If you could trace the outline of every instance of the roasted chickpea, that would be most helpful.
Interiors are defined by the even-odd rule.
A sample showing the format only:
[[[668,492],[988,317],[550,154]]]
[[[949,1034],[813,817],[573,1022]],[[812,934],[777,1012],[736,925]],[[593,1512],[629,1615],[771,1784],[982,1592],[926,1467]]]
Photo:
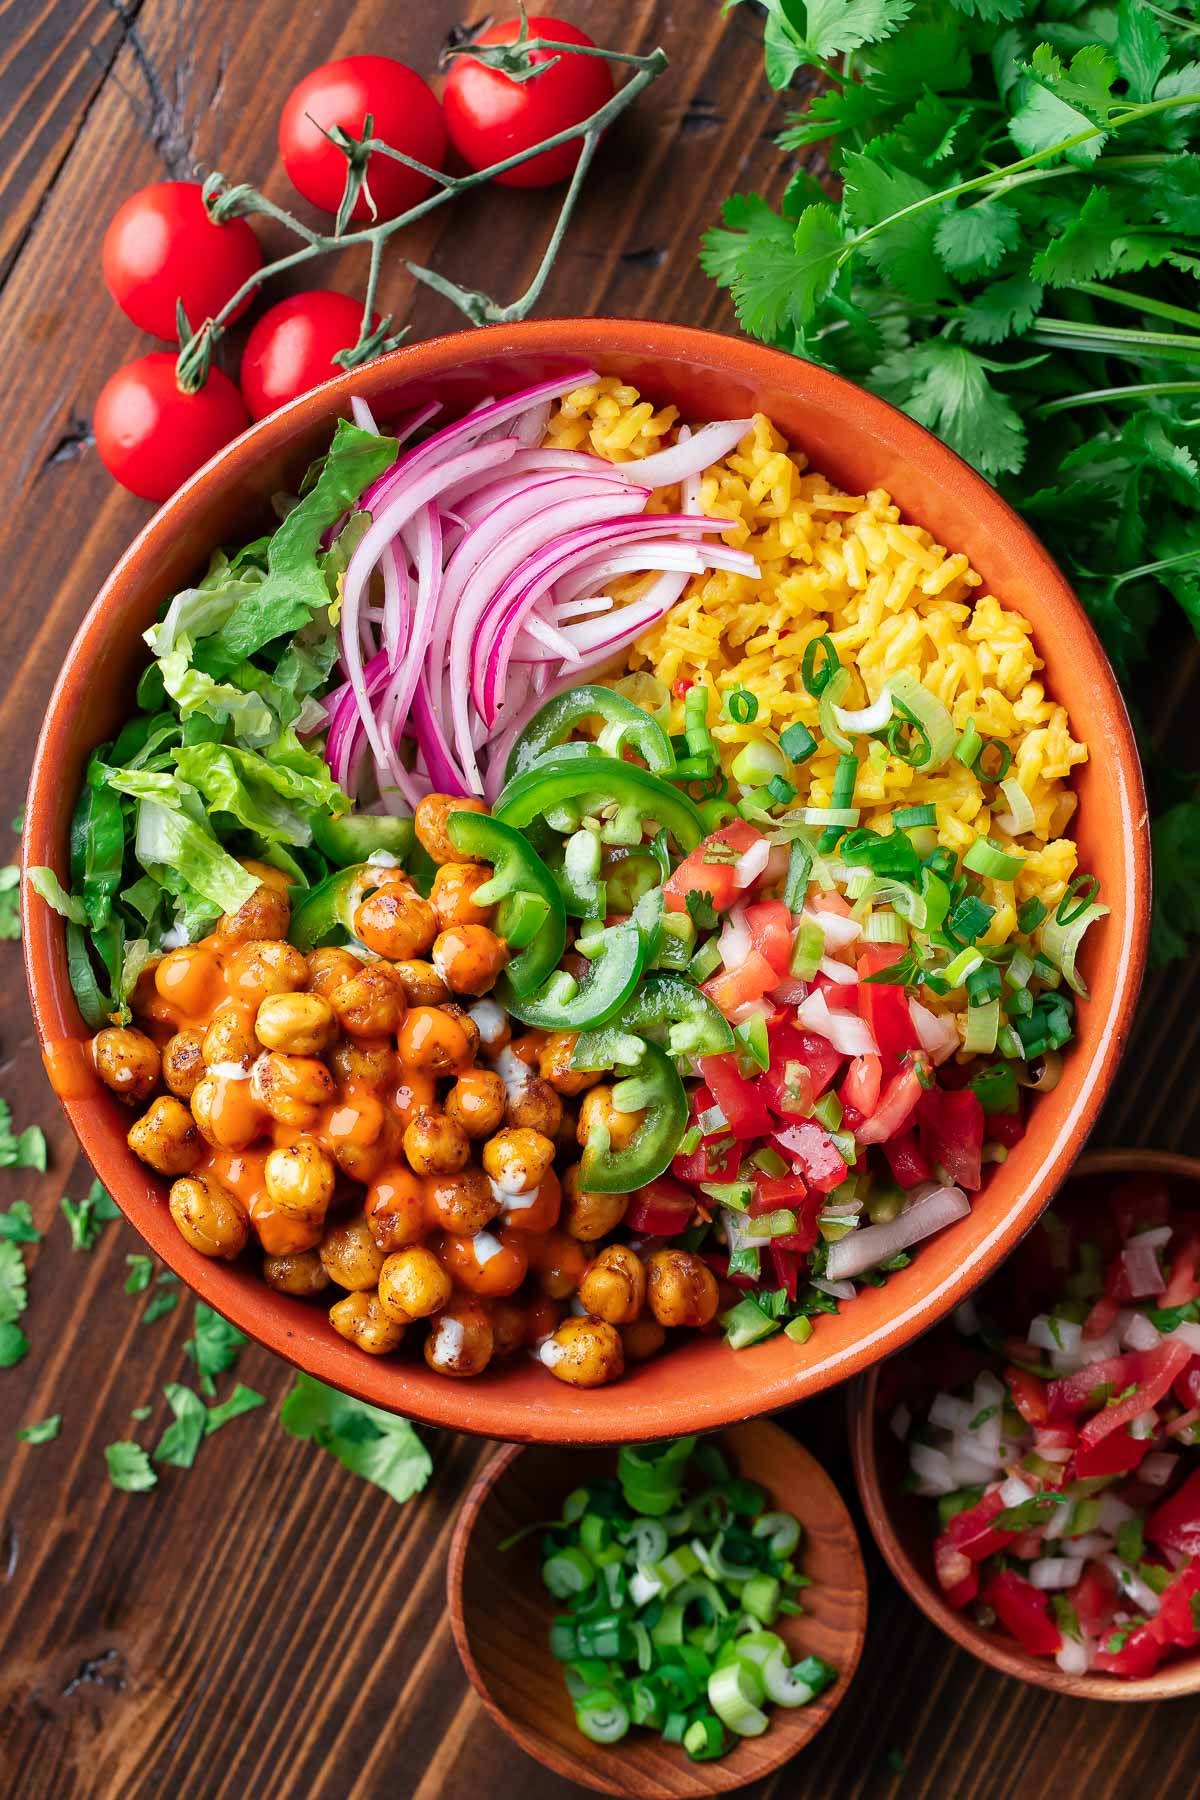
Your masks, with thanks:
[[[212,1175],[184,1177],[173,1182],[169,1197],[169,1210],[178,1229],[190,1246],[206,1256],[228,1260],[237,1256],[245,1247],[249,1232],[248,1216],[241,1200]]]
[[[404,959],[393,963],[394,973],[404,987],[408,1007],[439,1006],[449,999],[449,990],[431,962],[415,959]]]
[[[326,1272],[336,1284],[349,1290],[362,1291],[375,1289],[385,1257],[375,1242],[366,1219],[363,1215],[358,1215],[326,1230],[319,1247],[320,1260]]]
[[[406,872],[398,865],[367,862],[353,871],[345,903],[352,916],[364,900],[373,894],[386,889],[396,889],[411,893],[415,891],[414,886]]]
[[[411,887],[397,885],[378,888],[360,903],[353,914],[355,936],[377,955],[397,961],[421,956],[430,949],[437,934],[438,922],[432,906]]]
[[[464,1297],[455,1299],[434,1317],[424,1347],[425,1360],[436,1372],[457,1377],[469,1377],[481,1373],[491,1358],[494,1344],[493,1330],[488,1315],[477,1302]]]
[[[539,1234],[551,1231],[558,1223],[562,1205],[562,1188],[555,1170],[550,1167],[533,1193],[516,1196],[502,1196],[506,1227],[511,1231],[526,1234]]]
[[[318,1218],[305,1219],[280,1211],[263,1189],[249,1200],[250,1221],[264,1253],[272,1257],[291,1256],[315,1250],[321,1239],[324,1221]]]
[[[332,1306],[329,1313],[330,1321],[336,1331],[366,1353],[374,1355],[387,1354],[399,1347],[404,1335],[405,1325],[387,1317],[380,1304],[376,1293],[354,1290]]]
[[[474,1069],[461,1074],[444,1101],[446,1115],[456,1123],[472,1138],[489,1137],[499,1128],[504,1117],[506,1098],[505,1086],[500,1076],[490,1071]]]
[[[609,1146],[616,1151],[628,1146],[642,1121],[644,1112],[623,1112],[613,1104],[613,1087],[605,1084],[594,1088],[584,1095],[580,1106],[577,1127],[577,1142],[585,1147],[593,1134],[602,1131],[607,1133]]]
[[[398,1050],[401,1061],[410,1067],[424,1070],[439,1077],[458,1073],[469,1066],[471,1059],[470,1040],[460,1021],[441,1009],[433,1007],[414,1007],[406,1013],[398,1034]]]
[[[576,1133],[578,1125],[577,1111],[565,1105],[558,1130],[555,1134],[556,1155],[569,1159],[577,1155],[578,1149]]]
[[[132,1127],[127,1135],[128,1145],[139,1158],[161,1175],[178,1176],[191,1172],[200,1157],[203,1147],[193,1116],[177,1097],[161,1096],[153,1101],[147,1111]]]
[[[95,1068],[105,1085],[130,1103],[144,1101],[153,1093],[160,1077],[160,1054],[154,1042],[142,1032],[132,1028],[107,1028],[100,1031],[92,1041],[92,1052]]]
[[[342,1040],[329,1052],[328,1060],[339,1083],[345,1088],[353,1087],[382,1090],[394,1083],[396,1072],[396,1056],[389,1039],[376,1042],[368,1040],[352,1041]]]
[[[228,1003],[218,1008],[209,1023],[202,1040],[202,1052],[205,1064],[209,1068],[235,1064],[248,1069],[260,1052],[261,1047],[255,1035],[252,1010],[242,1005]]]
[[[580,1189],[580,1169],[577,1163],[567,1170],[563,1177],[564,1204],[562,1222],[566,1231],[575,1238],[585,1241],[595,1241],[608,1235],[621,1222],[628,1204],[628,1194],[591,1192]]]
[[[291,1216],[318,1222],[323,1220],[334,1190],[336,1170],[333,1160],[315,1140],[301,1138],[294,1145],[273,1148],[266,1159],[264,1175],[266,1189],[277,1210]]]
[[[367,1190],[366,1215],[374,1240],[382,1252],[393,1253],[418,1242],[425,1232],[425,1189],[422,1181],[407,1168],[396,1164],[390,1164],[374,1177]]]
[[[512,1298],[502,1298],[494,1301],[488,1309],[493,1332],[493,1356],[498,1359],[512,1354],[524,1346],[528,1339],[529,1320],[526,1309]]]
[[[324,1063],[314,1058],[296,1057],[273,1051],[262,1054],[253,1065],[249,1084],[252,1098],[278,1123],[310,1129],[316,1122],[319,1108],[334,1098],[334,1085],[332,1077]]]
[[[626,1363],[649,1359],[661,1349],[666,1339],[665,1329],[651,1313],[644,1313],[632,1323],[619,1327]]]
[[[223,914],[216,927],[216,934],[225,944],[236,944],[259,940],[286,938],[291,912],[286,877],[279,871],[260,863],[247,862],[242,865],[260,880],[260,886],[235,912]]]
[[[485,1228],[501,1211],[501,1202],[494,1194],[488,1177],[478,1168],[466,1168],[460,1174],[439,1179],[431,1185],[428,1194],[428,1211],[431,1219],[448,1232],[468,1237]]]
[[[469,1159],[470,1147],[466,1134],[443,1113],[434,1109],[422,1107],[405,1130],[403,1140],[404,1152],[411,1167],[417,1174],[430,1175],[454,1174],[463,1169]]]
[[[556,1139],[562,1122],[563,1111],[561,1099],[549,1083],[536,1076],[532,1076],[508,1096],[505,1111],[505,1124],[511,1128],[527,1128],[539,1132],[547,1138]]]
[[[452,862],[439,866],[430,894],[430,901],[441,931],[456,925],[476,924],[487,925],[492,917],[491,905],[478,905],[473,896],[493,879],[492,871],[486,867],[466,862]]]
[[[519,1195],[531,1192],[537,1188],[553,1161],[555,1147],[549,1138],[530,1128],[503,1129],[487,1141],[482,1152],[483,1168],[505,1194]]]
[[[591,1388],[619,1378],[624,1371],[624,1357],[621,1337],[614,1326],[600,1319],[572,1317],[562,1321],[552,1336],[541,1346],[540,1359],[556,1378],[570,1385]]]
[[[206,1141],[216,1148],[235,1151],[245,1149],[264,1129],[263,1109],[250,1090],[252,1085],[243,1078],[237,1080],[210,1071],[194,1088],[190,1099],[191,1115]]]
[[[199,1031],[189,1030],[176,1033],[165,1045],[162,1052],[162,1073],[165,1084],[177,1097],[188,1101],[205,1072],[205,1064],[202,1051],[203,1037]]]
[[[648,1294],[651,1310],[660,1324],[670,1327],[686,1326],[697,1328],[707,1325],[716,1314],[718,1303],[718,1290],[715,1275],[698,1256],[685,1251],[667,1248],[655,1252],[648,1261]]]
[[[328,998],[331,992],[345,980],[351,979],[361,973],[364,965],[361,960],[348,950],[339,946],[326,946],[310,952],[307,958],[309,973],[309,986],[312,991]]]
[[[600,1072],[576,1070],[572,1067],[571,1059],[578,1039],[577,1034],[569,1032],[552,1033],[539,1048],[538,1065],[540,1075],[561,1095],[574,1096],[597,1084],[601,1080]]]
[[[486,812],[486,808],[481,800],[433,793],[423,798],[416,808],[414,822],[417,839],[434,862],[440,865],[461,862],[470,863],[483,860],[456,848],[447,833],[446,824],[450,814],[458,812]]]
[[[432,959],[435,967],[452,992],[476,996],[484,994],[492,988],[507,959],[507,950],[501,939],[484,925],[462,925],[442,931],[433,944]]]
[[[332,989],[327,996],[340,1025],[347,1034],[357,1038],[379,1038],[388,1036],[397,1030],[407,1006],[406,991],[389,963],[376,963],[361,967],[359,972]]]
[[[451,1279],[433,1252],[422,1246],[414,1245],[388,1256],[381,1267],[378,1283],[379,1302],[386,1315],[402,1323],[437,1312],[449,1303],[452,1291]]]
[[[566,1300],[576,1293],[586,1273],[592,1253],[590,1249],[560,1230],[550,1229],[539,1238],[531,1239],[529,1265],[537,1271],[537,1286],[551,1299]]]
[[[313,993],[286,993],[267,997],[259,1006],[255,1022],[255,1032],[259,1042],[266,1048],[304,1056],[317,1056],[325,1049],[338,1029],[329,1001]]]
[[[253,940],[240,945],[228,962],[227,976],[231,995],[245,1006],[257,1008],[268,995],[303,991],[308,985],[308,966],[304,955],[292,945],[283,940]]]
[[[467,1038],[469,1062],[473,1063],[480,1053],[482,1042],[480,1030],[470,1013],[456,1002],[448,1000],[438,1009],[459,1024]]]
[[[268,1284],[277,1291],[298,1297],[310,1297],[326,1289],[331,1283],[315,1248],[283,1255],[265,1255],[263,1262],[263,1275]]]
[[[471,1238],[449,1235],[444,1240],[440,1253],[456,1287],[488,1299],[510,1296],[520,1288],[528,1269],[527,1241],[516,1234],[496,1237],[489,1231],[484,1231]]]
[[[645,1301],[647,1285],[646,1269],[637,1254],[627,1246],[614,1244],[603,1249],[587,1269],[579,1288],[579,1299],[589,1313],[614,1325],[628,1325],[638,1318]]]
[[[172,950],[154,966],[153,983],[157,997],[173,1009],[191,1018],[199,1018],[208,1014],[221,997],[222,981],[220,962],[211,950],[197,944]]]

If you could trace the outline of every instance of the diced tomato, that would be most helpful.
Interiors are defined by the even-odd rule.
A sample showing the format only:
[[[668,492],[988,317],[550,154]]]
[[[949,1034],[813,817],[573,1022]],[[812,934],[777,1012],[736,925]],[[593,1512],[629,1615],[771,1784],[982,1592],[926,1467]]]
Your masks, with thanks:
[[[1016,1367],[1007,1367],[1002,1373],[1016,1408],[1025,1422],[1036,1425],[1044,1425],[1050,1417],[1045,1383],[1029,1371]]]
[[[717,1106],[723,1114],[734,1137],[741,1139],[767,1135],[773,1124],[764,1096],[760,1092],[757,1082],[748,1080],[739,1072],[736,1054],[731,1053],[699,1058],[700,1070]]]
[[[857,1013],[857,984],[837,981],[822,971],[819,971],[810,985],[812,991],[819,992],[824,995],[827,1006],[831,1011]]]
[[[1180,1569],[1160,1597],[1160,1611],[1149,1624],[1150,1631],[1160,1643],[1188,1648],[1195,1646],[1200,1639],[1200,1562],[1193,1562]]]
[[[982,1602],[994,1610],[1000,1622],[1028,1653],[1039,1656],[1053,1656],[1060,1650],[1062,1643],[1060,1630],[1049,1615],[1048,1596],[1012,1570],[1005,1570],[991,1578],[980,1594]]]
[[[902,1188],[909,1189],[931,1179],[932,1171],[920,1147],[916,1132],[912,1130],[882,1143],[882,1150],[888,1162],[894,1179]]]
[[[748,1208],[749,1217],[760,1217],[773,1211],[783,1209],[796,1210],[807,1196],[807,1185],[798,1175],[773,1177],[760,1172],[753,1175],[754,1196]]]
[[[882,1062],[880,1056],[866,1054],[853,1057],[839,1091],[839,1096],[845,1109],[852,1109],[859,1115],[858,1124],[873,1112],[879,1101],[882,1078]],[[847,1129],[855,1130],[855,1122],[847,1122]]]
[[[1112,1633],[1101,1639],[1092,1667],[1100,1671],[1131,1678],[1141,1678],[1153,1673],[1162,1657],[1163,1647],[1146,1624],[1134,1628],[1117,1651],[1108,1653],[1103,1646],[1112,1639]]]
[[[723,1130],[704,1135],[698,1148],[687,1155],[676,1155],[672,1162],[671,1173],[679,1180],[693,1183],[730,1178],[737,1164],[737,1155],[733,1141],[729,1134]],[[689,1126],[698,1129],[699,1118],[714,1106],[713,1095],[706,1085],[700,1084],[691,1092]]]
[[[956,1547],[971,1561],[979,1562],[1012,1543],[1012,1532],[994,1529],[991,1522],[1005,1507],[998,1488],[992,1492],[983,1496],[973,1507],[967,1508],[950,1519],[947,1528],[948,1535]]]
[[[762,999],[779,979],[776,972],[763,956],[751,949],[736,969],[724,969],[702,984],[702,990],[727,1017],[735,1017],[741,1008]]]
[[[1169,1223],[1170,1200],[1167,1184],[1163,1178],[1151,1175],[1131,1177],[1119,1184],[1110,1195],[1109,1203],[1114,1222],[1123,1240],[1144,1230],[1158,1228]]]
[[[794,1025],[786,1022],[779,1025],[768,1025],[770,1067],[760,1080],[773,1109],[784,1114],[796,1111],[796,1106],[783,1104],[792,1098],[789,1092],[789,1064],[799,1064],[809,1072],[813,1099],[818,1098],[828,1089],[845,1060],[824,1037],[797,1029]]]
[[[1191,1410],[1200,1406],[1200,1359],[1194,1358],[1190,1365],[1176,1377],[1173,1386],[1173,1392],[1185,1409]]]
[[[960,1610],[973,1601],[979,1591],[979,1574],[977,1566],[967,1558],[948,1535],[944,1533],[936,1539],[934,1547],[934,1561],[937,1580],[949,1604]]]
[[[816,1119],[797,1120],[771,1135],[771,1142],[799,1171],[809,1188],[823,1194],[831,1191],[847,1178],[847,1165],[829,1135]]]
[[[981,1183],[981,1157],[984,1133],[984,1113],[978,1097],[969,1088],[952,1093],[935,1086],[923,1092],[917,1107],[918,1127],[924,1152],[932,1164],[944,1168],[950,1180],[967,1191],[976,1191]]]
[[[1093,1638],[1110,1623],[1119,1603],[1119,1596],[1115,1578],[1104,1564],[1093,1561],[1087,1564],[1078,1582],[1067,1593],[1067,1599],[1074,1609],[1084,1630]]]
[[[689,678],[677,678],[672,684],[671,691],[674,698],[682,699],[694,684],[693,680]]]
[[[686,912],[688,893],[707,893],[716,911],[725,911],[740,897],[741,891],[735,886],[735,862],[726,859],[706,860],[706,854],[714,846],[719,846],[739,857],[762,838],[762,834],[746,821],[736,820],[707,838],[683,860],[663,885],[665,908],[668,912]]]
[[[898,962],[905,955],[902,946],[870,944],[864,947],[858,958],[858,1012],[872,1030],[887,1076],[897,1073],[903,1056],[920,1048],[920,1041],[909,1011],[906,992],[900,984],[880,983],[867,979]]]
[[[1132,1293],[1123,1253],[1118,1253],[1107,1266],[1105,1274],[1105,1295],[1119,1305],[1129,1303],[1132,1299]]]
[[[1197,1270],[1200,1259],[1200,1230],[1188,1233],[1175,1251],[1171,1263],[1166,1289],[1156,1303],[1163,1308],[1181,1305],[1200,1297],[1200,1280]]]
[[[769,1239],[768,1248],[773,1270],[774,1284],[786,1289],[789,1300],[796,1300],[800,1275],[806,1265],[806,1252],[795,1246],[790,1238],[785,1240]]]
[[[747,906],[745,916],[753,950],[760,954],[775,970],[777,979],[788,973],[792,942],[792,929],[791,914],[782,900],[765,900]]]
[[[1140,1374],[1134,1378],[1137,1383],[1135,1390],[1128,1398],[1107,1405],[1087,1420],[1080,1433],[1081,1444],[1090,1448],[1143,1412],[1153,1409],[1169,1390],[1175,1378],[1191,1360],[1191,1351],[1182,1343],[1168,1339],[1154,1349],[1140,1355]]]
[[[1165,1548],[1178,1550],[1190,1556],[1200,1556],[1200,1470],[1195,1470],[1179,1489],[1151,1512],[1146,1519],[1146,1538]]]
[[[1130,1352],[1087,1365],[1067,1376],[1049,1380],[1046,1391],[1050,1419],[1067,1418],[1090,1410],[1102,1403],[1104,1390],[1118,1394],[1139,1378],[1141,1367],[1141,1355],[1137,1352]]]
[[[1120,1310],[1118,1302],[1108,1296],[1101,1296],[1093,1304],[1083,1324],[1082,1333],[1084,1341],[1092,1341],[1104,1337],[1115,1323]]]
[[[1079,1479],[1116,1476],[1132,1472],[1138,1467],[1151,1446],[1150,1441],[1131,1438],[1125,1430],[1109,1434],[1096,1445],[1086,1446],[1081,1444],[1076,1450],[1072,1467],[1073,1476]]]
[[[812,898],[809,909],[814,913],[835,913],[843,917],[851,917],[852,907],[842,894],[835,890],[819,891]]]
[[[1020,1111],[1010,1114],[996,1113],[986,1116],[985,1137],[988,1142],[1000,1144],[1006,1148],[1011,1148],[1021,1141],[1026,1132],[1026,1121],[1022,1113]]]
[[[696,1205],[695,1195],[678,1181],[666,1176],[662,1176],[632,1194],[624,1216],[624,1224],[634,1232],[652,1237],[671,1237],[685,1230],[691,1221]]]
[[[743,1291],[751,1290],[759,1286],[759,1278],[749,1274],[729,1274],[729,1258],[726,1253],[714,1251],[703,1251],[700,1259],[708,1265],[720,1279]]]
[[[913,1117],[925,1089],[922,1081],[929,1079],[929,1062],[923,1053],[917,1052],[899,1073],[892,1075],[883,1088],[877,1106],[855,1135],[860,1143],[884,1143],[905,1131]]]
[[[770,991],[770,998],[780,1006],[796,1006],[806,998],[810,990],[811,983],[788,973]]]

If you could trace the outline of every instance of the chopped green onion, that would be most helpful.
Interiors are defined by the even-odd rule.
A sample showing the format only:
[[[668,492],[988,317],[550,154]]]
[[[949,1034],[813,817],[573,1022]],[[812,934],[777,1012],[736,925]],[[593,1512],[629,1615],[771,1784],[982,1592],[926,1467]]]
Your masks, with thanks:
[[[741,1594],[742,1609],[765,1625],[772,1624],[778,1614],[778,1606],[781,1595],[781,1583],[776,1576],[761,1574],[747,1580]]]
[[[802,655],[801,676],[804,687],[811,696],[819,698],[842,665],[837,651],[830,637],[826,634],[808,642]]]
[[[985,962],[966,976],[964,984],[970,1001],[976,1004],[982,1004],[1000,997],[1002,986],[1002,977],[999,965],[990,961]]]
[[[766,739],[756,739],[741,748],[731,765],[731,774],[741,787],[749,788],[767,784],[773,777],[786,777],[788,765],[787,760],[776,746]]]
[[[542,1580],[547,1589],[555,1598],[562,1599],[584,1592],[593,1586],[594,1578],[594,1569],[587,1555],[580,1549],[566,1549],[550,1557],[542,1566]]]
[[[951,989],[962,986],[968,976],[982,965],[984,959],[981,953],[971,947],[962,951],[940,972]]]
[[[860,816],[860,809],[852,807],[804,807],[798,810],[797,817],[804,824],[816,826],[827,826],[835,828],[847,828],[858,824]],[[838,829],[837,836],[841,835],[842,830]]]
[[[969,769],[973,769],[981,748],[983,741],[973,720],[968,720],[955,748],[953,756]]]
[[[909,939],[909,929],[907,923],[897,912],[890,910],[874,910],[867,919],[864,936],[868,942],[906,945]]]
[[[907,830],[918,828],[936,826],[936,807],[930,803],[917,806],[898,808],[891,814],[891,822],[894,830]]]
[[[847,709],[835,704],[834,711],[835,721],[842,731],[854,734],[864,734],[882,731],[889,723],[892,713],[892,697],[889,689],[885,687],[874,701],[863,709]]]
[[[1025,950],[1018,947],[1013,953],[1004,972],[1004,981],[1015,990],[1027,989],[1028,983],[1034,972],[1034,961]]]
[[[1073,911],[1065,924],[1060,921],[1057,913],[1040,928],[1039,941],[1042,951],[1056,972],[1060,972],[1074,992],[1085,998],[1088,994],[1087,987],[1076,967],[1077,954],[1084,935],[1093,923],[1111,911],[1106,905],[1085,903],[1082,911]]]
[[[971,1054],[990,1055],[995,1051],[1000,1023],[1000,1004],[997,998],[981,1004],[969,1003],[967,1014],[967,1024],[963,1041],[964,1050]]]
[[[738,1661],[714,1670],[708,1677],[707,1688],[709,1702],[716,1714],[727,1727],[741,1736],[759,1736],[767,1729],[768,1719],[760,1707],[765,1695],[763,1684],[752,1665]]]
[[[715,1715],[705,1713],[688,1725],[681,1740],[686,1753],[694,1761],[711,1760],[721,1755],[725,1748],[725,1732],[720,1720]]]
[[[942,767],[954,751],[956,736],[952,718],[944,703],[931,693],[908,671],[901,670],[889,679],[894,711],[901,716],[889,727],[888,742],[893,752],[929,774]],[[920,733],[925,755],[903,755],[898,745],[898,734],[905,720]]]
[[[801,1524],[791,1513],[778,1511],[761,1514],[752,1527],[752,1535],[768,1539],[771,1552],[782,1560],[794,1555],[801,1538]]]
[[[1040,899],[1033,897],[1022,903],[1017,913],[1017,925],[1020,932],[1025,935],[1031,934],[1048,916],[1048,910]]]
[[[817,747],[817,739],[807,727],[798,721],[787,727],[780,735],[780,746],[792,763],[797,764],[805,760],[814,753]]]
[[[1019,1102],[1018,1084],[1015,1073],[1007,1063],[997,1063],[984,1068],[972,1077],[969,1085],[979,1101],[986,1116],[997,1113],[1012,1114],[1018,1110]]]
[[[793,783],[780,776],[773,776],[766,784],[766,790],[776,804],[784,805],[796,798],[797,790]]]
[[[1000,782],[1000,787],[1008,806],[1008,813],[995,817],[995,824],[1010,837],[1020,836],[1034,829],[1036,821],[1034,810],[1027,794],[1014,776]]]
[[[1099,879],[1091,875],[1079,874],[1071,880],[1055,911],[1054,920],[1060,926],[1068,926],[1083,914],[1099,892]],[[1074,906],[1069,905],[1073,898],[1078,903]]]
[[[968,895],[953,907],[945,922],[945,929],[948,935],[960,943],[971,943],[986,932],[995,914],[995,908],[972,895]]]
[[[838,721],[838,703],[848,690],[851,682],[850,670],[840,667],[822,690],[818,703],[818,713],[820,728],[825,739],[843,753],[848,753],[853,750],[853,739],[843,730]]]
[[[974,771],[981,779],[994,782],[1002,782],[1009,772],[1013,759],[1011,750],[999,739],[985,736],[982,740],[973,765]],[[997,765],[993,768],[990,763],[985,768],[985,760],[992,756],[998,759]]]
[[[627,1734],[630,1723],[629,1712],[616,1693],[609,1689],[595,1689],[583,1696],[576,1704],[576,1721],[581,1732],[591,1740],[603,1744],[615,1743]]]
[[[1015,855],[1005,851],[987,837],[978,837],[963,856],[963,867],[991,879],[1008,881],[1014,879],[1026,862],[1024,855]]]
[[[735,723],[746,724],[753,722],[757,716],[759,709],[758,699],[746,688],[737,688],[727,695],[725,701],[725,709],[729,718]]]

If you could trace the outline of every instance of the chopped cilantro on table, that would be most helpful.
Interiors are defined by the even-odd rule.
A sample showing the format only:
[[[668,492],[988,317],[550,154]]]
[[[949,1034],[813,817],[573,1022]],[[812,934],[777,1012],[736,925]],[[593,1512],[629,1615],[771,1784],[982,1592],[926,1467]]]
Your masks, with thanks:
[[[124,1286],[125,1294],[133,1295],[143,1292],[150,1286],[153,1273],[153,1261],[150,1256],[142,1253],[128,1253],[125,1258],[128,1270]]]
[[[45,1137],[40,1127],[30,1126],[18,1133],[13,1132],[11,1107],[7,1101],[0,1099],[0,1167],[32,1168],[44,1174],[47,1164],[47,1149]]]
[[[186,1341],[184,1351],[197,1368],[201,1393],[215,1398],[215,1377],[234,1366],[242,1349],[248,1341],[245,1335],[203,1302],[196,1301],[194,1318],[194,1336]]]
[[[61,1423],[61,1414],[53,1414],[44,1419],[19,1428],[16,1433],[17,1440],[33,1445],[37,1445],[53,1441],[58,1437]]]
[[[33,1222],[32,1212],[28,1202],[20,1200],[11,1203],[0,1215],[0,1239],[18,1243],[38,1243],[42,1235]]]
[[[0,941],[16,941],[20,939],[20,871],[17,865],[12,864],[0,867]]]
[[[822,145],[834,178],[827,192],[801,168],[776,209],[756,194],[733,195],[703,240],[702,266],[732,297],[742,327],[756,337],[849,377],[903,408],[999,485],[1069,574],[1134,705],[1147,719],[1160,709],[1153,682],[1175,635],[1200,628],[1200,38],[1184,10],[1132,0],[1066,7],[1058,0],[763,0],[766,76],[779,89],[806,70],[820,85],[791,115],[779,145],[802,156]],[[1180,956],[1200,930],[1200,783],[1146,746],[1155,802],[1156,958]]]
[[[180,1296],[174,1287],[163,1285],[152,1295],[146,1305],[139,1322],[143,1325],[151,1324],[175,1310]],[[159,1276],[159,1282],[173,1281],[175,1277]]]
[[[348,1470],[382,1489],[400,1504],[424,1489],[432,1470],[431,1457],[410,1422],[343,1394],[302,1373],[297,1373],[290,1391],[280,1410],[280,1421],[291,1435],[313,1441],[336,1457]]]
[[[107,1445],[104,1454],[110,1480],[113,1486],[128,1492],[142,1492],[154,1488],[158,1478],[144,1449],[133,1441],[123,1440]]]
[[[59,1202],[70,1231],[72,1250],[90,1253],[99,1237],[102,1225],[122,1217],[120,1211],[101,1183],[98,1179],[93,1181],[88,1193],[81,1201],[75,1202],[64,1196]]]

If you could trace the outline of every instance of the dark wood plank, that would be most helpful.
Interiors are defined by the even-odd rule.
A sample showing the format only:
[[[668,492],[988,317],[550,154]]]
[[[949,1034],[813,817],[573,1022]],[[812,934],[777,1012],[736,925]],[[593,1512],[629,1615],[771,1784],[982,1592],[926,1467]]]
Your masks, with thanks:
[[[443,1558],[456,1503],[488,1448],[446,1435],[435,1443],[436,1476],[422,1500],[400,1510],[310,1446],[288,1439],[267,1410],[237,1421],[204,1445],[194,1471],[163,1470],[153,1495],[120,1495],[106,1482],[103,1445],[127,1435],[153,1445],[166,1419],[163,1382],[189,1379],[190,1303],[149,1327],[121,1288],[134,1234],[114,1224],[90,1258],[72,1253],[56,1209],[60,1194],[82,1195],[90,1182],[41,1074],[13,946],[0,946],[0,1086],[22,1123],[41,1121],[54,1155],[46,1177],[2,1173],[3,1200],[27,1196],[48,1239],[29,1253],[31,1356],[0,1381],[0,1606],[0,1787],[23,1800],[171,1796],[171,1800],[372,1800],[383,1793],[446,1800],[520,1792],[535,1800],[579,1792],[524,1759],[487,1720],[461,1676],[444,1615]],[[357,48],[384,49],[428,70],[460,7],[452,0],[301,9],[277,0],[226,10],[171,0],[9,0],[0,7],[0,339],[8,349],[0,412],[8,505],[0,528],[8,603],[0,617],[0,861],[47,693],[72,629],[147,509],[110,485],[88,440],[91,403],[108,371],[147,347],[106,298],[98,277],[98,246],[112,205],[136,185],[202,164],[288,191],[274,157],[273,121],[285,88],[315,61]],[[1020,1688],[951,1650],[894,1586],[868,1541],[872,1615],[866,1654],[846,1707],[797,1764],[747,1794],[837,1796],[1051,1796],[1068,1780],[1096,1796],[1183,1791],[1200,1746],[1196,1709],[1084,1706]],[[668,48],[672,72],[605,146],[541,310],[663,315],[730,328],[728,306],[695,265],[695,241],[725,193],[742,187],[777,195],[788,171],[770,142],[783,110],[762,79],[758,21],[748,6],[722,20],[718,0],[566,0],[561,10],[606,41]],[[1200,1149],[1193,1111],[1197,981],[1176,967],[1149,981],[1134,1045],[1102,1127],[1105,1138]],[[527,282],[554,205],[551,195],[481,195],[414,231],[408,254],[507,298]],[[832,1394],[787,1419],[852,1497],[840,1395]],[[381,298],[419,336],[458,327],[457,315],[392,265]],[[1194,655],[1173,676],[1161,723],[1177,748],[1189,743],[1198,691]],[[290,1385],[287,1368],[252,1349],[237,1373],[276,1404]],[[65,1417],[57,1443],[13,1448],[14,1427],[57,1410]],[[350,286],[360,270],[323,269],[328,284]],[[149,1402],[155,1415],[139,1426],[129,1412]]]

